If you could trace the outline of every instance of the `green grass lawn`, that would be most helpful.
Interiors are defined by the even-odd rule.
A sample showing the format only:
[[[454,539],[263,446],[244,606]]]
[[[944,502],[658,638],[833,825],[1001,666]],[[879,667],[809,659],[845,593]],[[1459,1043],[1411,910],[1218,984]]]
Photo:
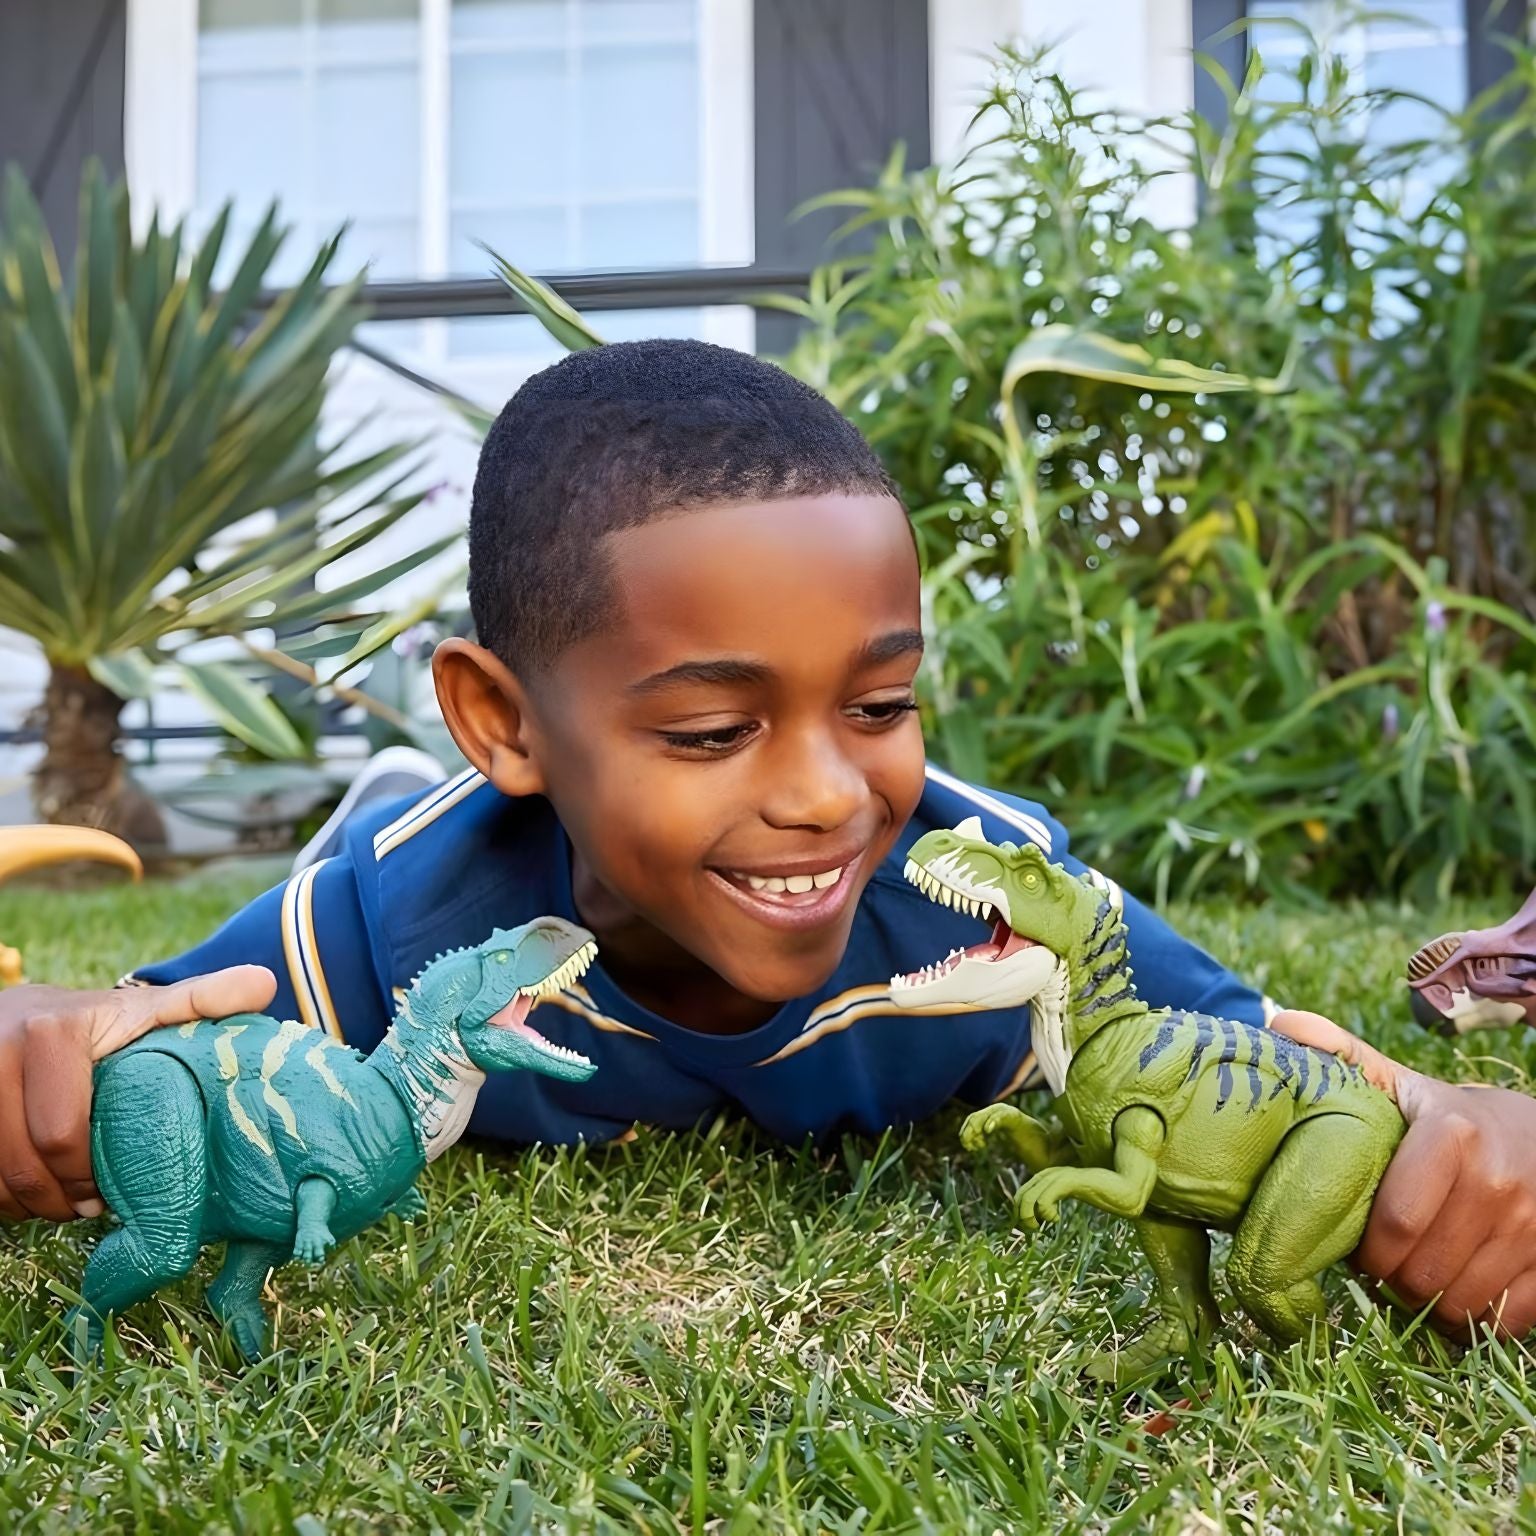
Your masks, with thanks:
[[[957,1155],[958,1111],[916,1131],[845,1143],[824,1155],[778,1147],[734,1124],[588,1151],[516,1153],[462,1146],[423,1181],[431,1215],[413,1227],[390,1224],[346,1245],[323,1273],[285,1269],[272,1282],[280,1354],[247,1372],[199,1302],[208,1273],[125,1316],[103,1369],[73,1384],[64,1375],[60,1315],[95,1227],[0,1229],[0,1530],[118,1532],[565,1531],[1468,1531],[1536,1529],[1536,1370],[1525,1349],[1484,1345],[1464,1352],[1375,1304],[1343,1270],[1330,1277],[1333,1328],[1325,1340],[1278,1351],[1237,1320],[1195,1377],[1137,1395],[1105,1393],[1078,1380],[1078,1366],[1118,1325],[1135,1326],[1145,1274],[1124,1227],[1071,1205],[1058,1228],[1030,1241],[1009,1229],[1011,1171]],[[1476,1037],[1476,1054],[1424,1036],[1408,1021],[1399,975],[1410,947],[1445,927],[1506,916],[1502,905],[1418,915],[1378,908],[1339,910],[1322,919],[1220,908],[1179,914],[1183,927],[1282,999],[1328,1012],[1429,1071],[1528,1085],[1536,1048],[1509,1032]],[[0,893],[0,938],[22,947],[34,978],[93,985],[198,938],[258,888],[251,876],[71,894],[12,886]],[[1186,1394],[1197,1399],[1160,1438],[1142,1432],[1149,1414]]]

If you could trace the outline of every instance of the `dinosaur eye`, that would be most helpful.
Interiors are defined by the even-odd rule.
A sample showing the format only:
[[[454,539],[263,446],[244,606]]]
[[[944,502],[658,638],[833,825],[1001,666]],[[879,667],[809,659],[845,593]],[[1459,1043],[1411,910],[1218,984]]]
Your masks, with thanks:
[[[1024,874],[1022,882],[1026,889],[1030,890],[1034,890],[1038,888],[1040,883],[1040,877],[1035,871],[1029,871]]]
[[[503,951],[496,953],[493,957],[498,964],[506,964],[511,958],[509,952]]]

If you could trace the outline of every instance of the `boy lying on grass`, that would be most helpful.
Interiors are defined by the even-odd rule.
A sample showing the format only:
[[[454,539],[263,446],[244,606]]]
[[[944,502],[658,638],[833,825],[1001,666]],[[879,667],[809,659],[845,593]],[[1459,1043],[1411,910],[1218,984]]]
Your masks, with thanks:
[[[974,918],[933,905],[901,877],[905,851],[923,833],[977,816],[990,841],[1029,841],[1078,874],[1065,829],[1037,804],[966,784],[926,764],[912,690],[921,655],[918,559],[898,493],[855,428],[820,396],[767,363],[700,343],[658,340],[582,351],[531,379],[504,409],[481,451],[470,524],[470,595],[479,644],[447,640],[433,658],[441,712],[471,768],[429,793],[360,811],[347,822],[345,849],[262,896],[191,952],[123,978],[139,989],[89,993],[37,986],[0,993],[0,1217],[65,1219],[98,1213],[88,1134],[91,1062],[154,1027],[255,1009],[298,1018],[371,1049],[390,1022],[395,996],[437,953],[545,913],[573,918],[596,934],[601,957],[583,982],[541,1008],[540,1031],[592,1058],[600,1070],[581,1085],[520,1073],[487,1081],[470,1129],[517,1142],[615,1139],[637,1123],[682,1129],[731,1107],[786,1141],[913,1122],[956,1098],[982,1106],[1033,1081],[1028,1011],[976,1011],[948,1021],[897,1009],[887,979],[983,936]],[[1446,1325],[1486,1322],[1523,1335],[1536,1321],[1536,1103],[1506,1090],[1451,1087],[1398,1069],[1397,1094],[1411,1126],[1380,1188],[1357,1262]],[[1148,1003],[1327,1034],[1327,1020],[1272,1013],[1265,999],[1100,876],[1124,909],[1139,989]]]

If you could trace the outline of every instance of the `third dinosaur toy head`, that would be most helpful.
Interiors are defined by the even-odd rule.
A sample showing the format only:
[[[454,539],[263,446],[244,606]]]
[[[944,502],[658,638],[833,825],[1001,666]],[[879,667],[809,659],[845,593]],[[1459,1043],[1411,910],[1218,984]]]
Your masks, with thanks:
[[[1482,1028],[1522,1023],[1536,1026],[1536,891],[1532,891],[1516,915],[1493,928],[1441,935],[1420,948],[1408,961],[1407,975],[1413,1014],[1422,1025],[1450,1036]]]

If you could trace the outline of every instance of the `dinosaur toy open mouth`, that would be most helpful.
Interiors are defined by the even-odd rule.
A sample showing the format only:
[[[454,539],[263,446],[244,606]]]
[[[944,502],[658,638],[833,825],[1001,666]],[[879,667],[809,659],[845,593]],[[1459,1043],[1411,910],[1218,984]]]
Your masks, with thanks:
[[[1014,931],[1009,920],[1006,894],[999,888],[973,885],[951,854],[924,865],[908,860],[904,872],[907,879],[934,902],[990,923],[990,937],[979,944],[952,950],[943,960],[891,978],[892,998],[902,1007],[1000,1007],[1028,1002],[1054,971],[1058,957],[1037,942]]]
[[[1025,949],[1037,947],[1036,941],[1015,933],[1004,919],[994,916],[991,935],[987,940],[972,946],[954,949],[941,961],[932,963],[914,972],[900,974],[892,978],[892,988],[911,986],[946,976],[966,961],[993,963],[1005,960]]]
[[[519,1034],[541,1052],[551,1057],[590,1066],[588,1058],[549,1040],[527,1022],[528,1015],[540,1000],[556,994],[576,980],[589,968],[597,953],[596,944],[587,943],[542,981],[533,986],[520,989],[508,1003],[488,1018],[487,1024]]]

